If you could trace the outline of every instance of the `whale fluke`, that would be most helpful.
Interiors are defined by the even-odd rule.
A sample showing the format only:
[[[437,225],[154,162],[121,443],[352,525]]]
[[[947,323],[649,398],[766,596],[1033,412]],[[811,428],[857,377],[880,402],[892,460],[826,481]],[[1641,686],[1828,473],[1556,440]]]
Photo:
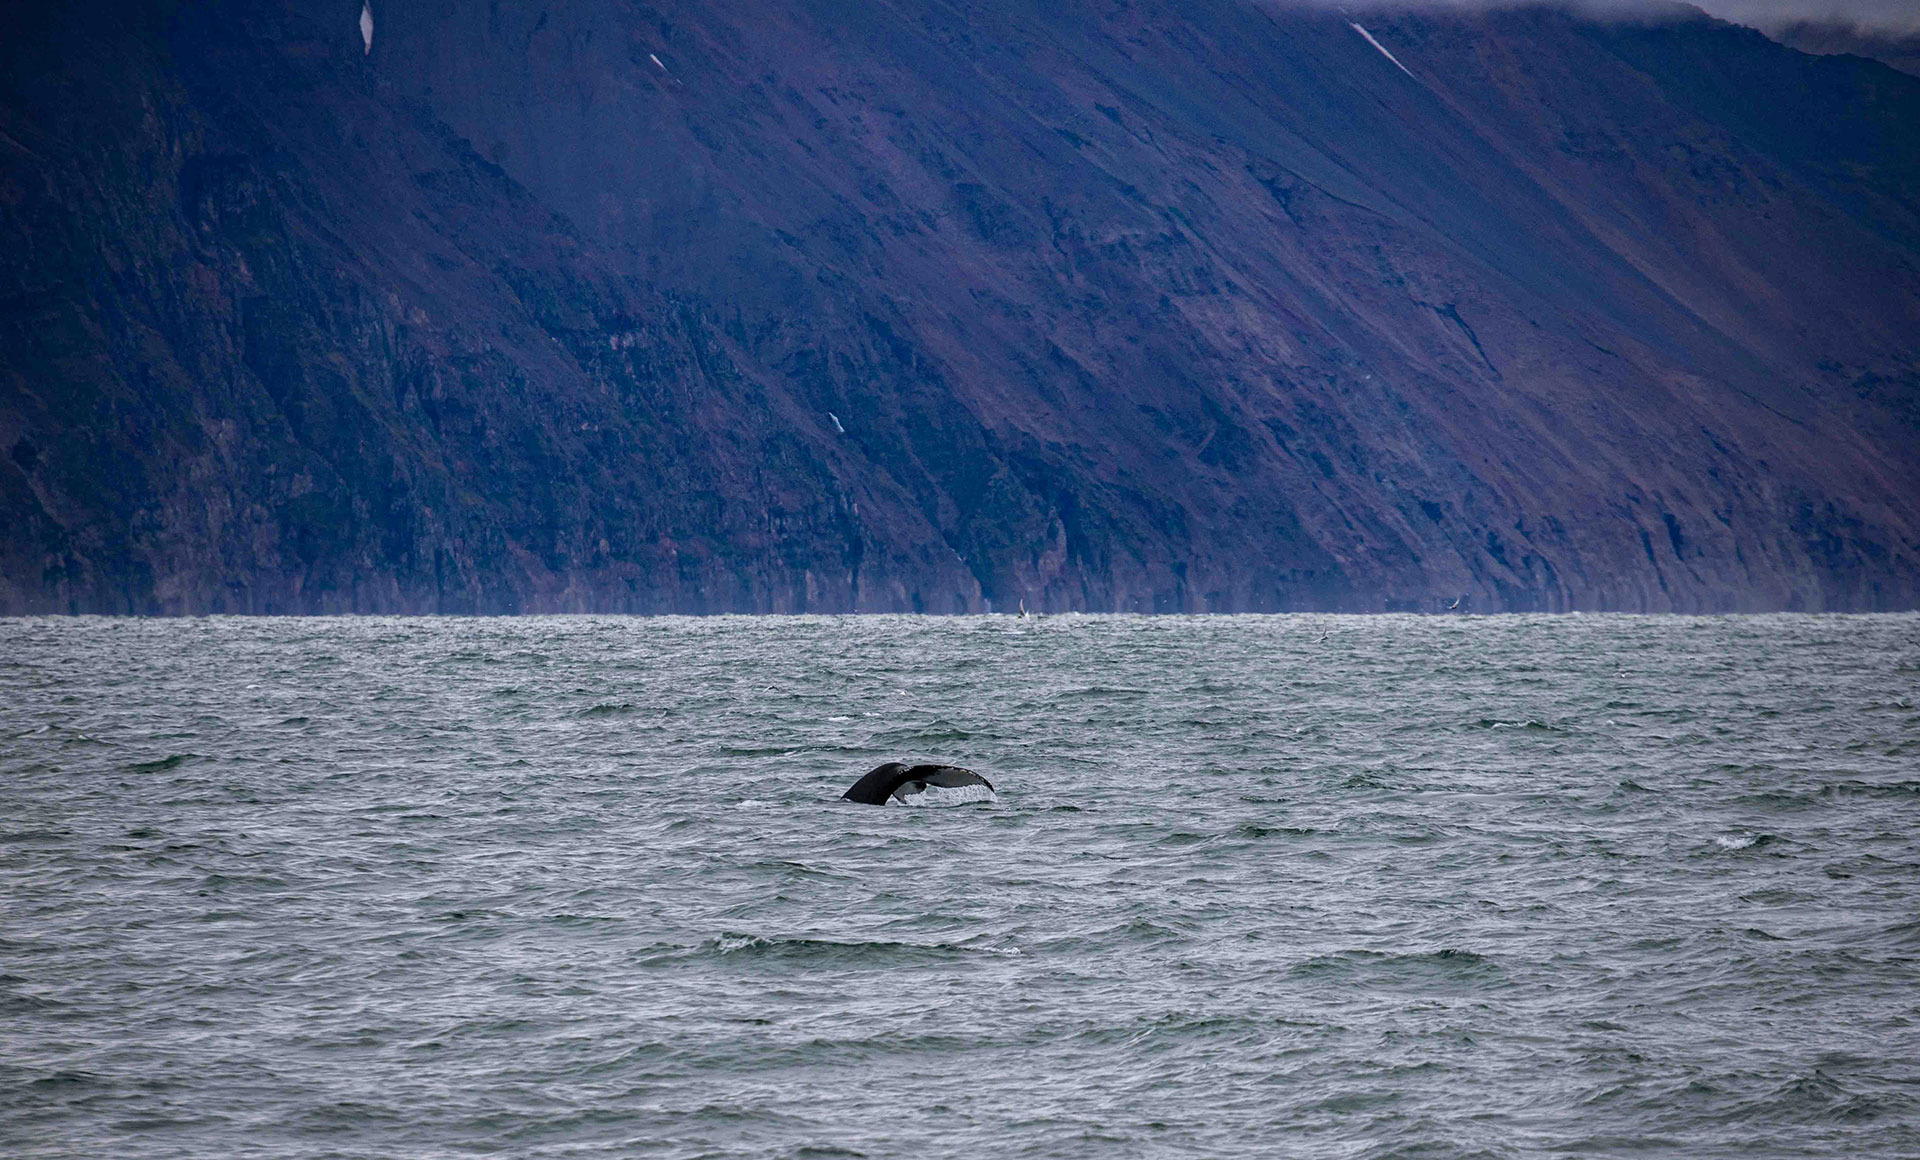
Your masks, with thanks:
[[[890,800],[903,800],[932,788],[960,788],[970,786],[981,786],[991,793],[994,788],[988,780],[971,770],[948,765],[924,764],[909,767],[895,761],[879,766],[862,777],[844,793],[843,799],[863,804],[884,805]]]

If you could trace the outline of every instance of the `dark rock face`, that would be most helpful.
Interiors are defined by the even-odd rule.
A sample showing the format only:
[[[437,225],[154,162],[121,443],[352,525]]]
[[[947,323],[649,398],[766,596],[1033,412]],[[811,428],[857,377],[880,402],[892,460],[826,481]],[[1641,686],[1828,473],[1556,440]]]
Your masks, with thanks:
[[[1362,16],[1380,51],[1342,15],[1248,3],[715,4],[618,0],[379,6],[366,53],[356,0],[85,3],[7,7],[0,27],[0,611],[821,611],[1418,609],[1633,609],[1906,608],[1920,603],[1920,81],[1858,57],[1811,57],[1713,20],[1603,26],[1547,10]]]

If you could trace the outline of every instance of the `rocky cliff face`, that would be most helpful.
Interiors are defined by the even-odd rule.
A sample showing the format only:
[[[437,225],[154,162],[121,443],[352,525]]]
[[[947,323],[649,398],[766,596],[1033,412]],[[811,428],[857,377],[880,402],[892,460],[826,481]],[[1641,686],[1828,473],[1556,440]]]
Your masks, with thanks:
[[[86,3],[0,15],[0,608],[9,611],[689,611],[1338,608],[1631,609],[1896,608],[1920,603],[1920,81],[1858,57],[1815,58],[1708,19],[1603,26],[1549,10],[1347,16],[1250,2],[753,4],[564,2],[375,5],[368,49],[358,0]]]

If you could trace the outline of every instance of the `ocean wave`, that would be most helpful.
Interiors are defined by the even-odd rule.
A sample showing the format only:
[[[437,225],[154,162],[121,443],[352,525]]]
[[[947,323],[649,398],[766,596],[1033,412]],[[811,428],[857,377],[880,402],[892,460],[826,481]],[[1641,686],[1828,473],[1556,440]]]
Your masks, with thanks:
[[[130,773],[154,773],[174,770],[191,761],[203,759],[203,755],[188,753],[181,753],[147,761],[131,763],[125,767]]]
[[[1920,632],[1913,616],[1844,618],[1809,635],[1803,618],[1351,619],[1339,649],[1289,657],[1273,643],[1298,621],[1048,619],[1042,648],[950,618],[408,620],[408,642],[356,622],[0,622],[0,641],[41,667],[0,671],[0,884],[14,920],[0,925],[0,1120],[130,1153],[477,1152],[789,1156],[827,1144],[872,1155],[1456,1155],[1549,1149],[1689,1155],[1787,1142],[1815,1157],[1906,1155],[1919,1092],[1902,1038],[1920,979],[1920,774],[1898,748],[1915,740],[1914,714],[1867,708],[1911,693],[1888,682],[1886,648]],[[920,815],[848,806],[838,796],[857,774],[891,758],[969,763],[1000,785],[1000,805]],[[454,646],[501,657],[495,668],[433,669]],[[1672,726],[1607,700],[1696,710],[1699,721]],[[1503,679],[1516,659],[1552,675],[1538,688]],[[230,1124],[164,1124],[188,1103]],[[1814,657],[1797,643],[1808,635],[1856,642]],[[1801,714],[1810,683],[1840,709]],[[311,635],[343,663],[308,667]],[[1184,695],[1208,674],[1234,694]]]
[[[693,956],[737,959],[745,961],[771,961],[800,966],[890,966],[963,960],[983,954],[998,957],[1018,956],[1023,953],[1018,947],[947,942],[923,943],[882,939],[842,939],[800,936],[765,936],[727,931],[690,950]]]
[[[1421,952],[1386,952],[1363,949],[1354,949],[1313,956],[1289,966],[1287,974],[1294,979],[1362,982],[1370,986],[1424,986],[1436,983],[1471,983],[1484,986],[1505,982],[1505,972],[1494,959],[1478,953],[1453,947]]]
[[[1568,728],[1533,719],[1511,720],[1483,717],[1472,722],[1472,727],[1487,730],[1513,730],[1529,733],[1554,734],[1567,734],[1573,731]]]

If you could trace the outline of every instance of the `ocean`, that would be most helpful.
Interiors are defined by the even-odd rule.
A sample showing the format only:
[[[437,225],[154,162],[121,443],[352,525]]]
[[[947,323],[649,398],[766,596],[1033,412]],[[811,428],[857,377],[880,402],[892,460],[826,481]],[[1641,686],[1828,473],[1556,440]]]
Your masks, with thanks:
[[[1920,616],[1303,616],[0,620],[0,1153],[13,1157],[1121,1157],[1920,1156]],[[838,801],[858,775],[886,760],[959,763],[994,782],[992,801],[914,808]]]

